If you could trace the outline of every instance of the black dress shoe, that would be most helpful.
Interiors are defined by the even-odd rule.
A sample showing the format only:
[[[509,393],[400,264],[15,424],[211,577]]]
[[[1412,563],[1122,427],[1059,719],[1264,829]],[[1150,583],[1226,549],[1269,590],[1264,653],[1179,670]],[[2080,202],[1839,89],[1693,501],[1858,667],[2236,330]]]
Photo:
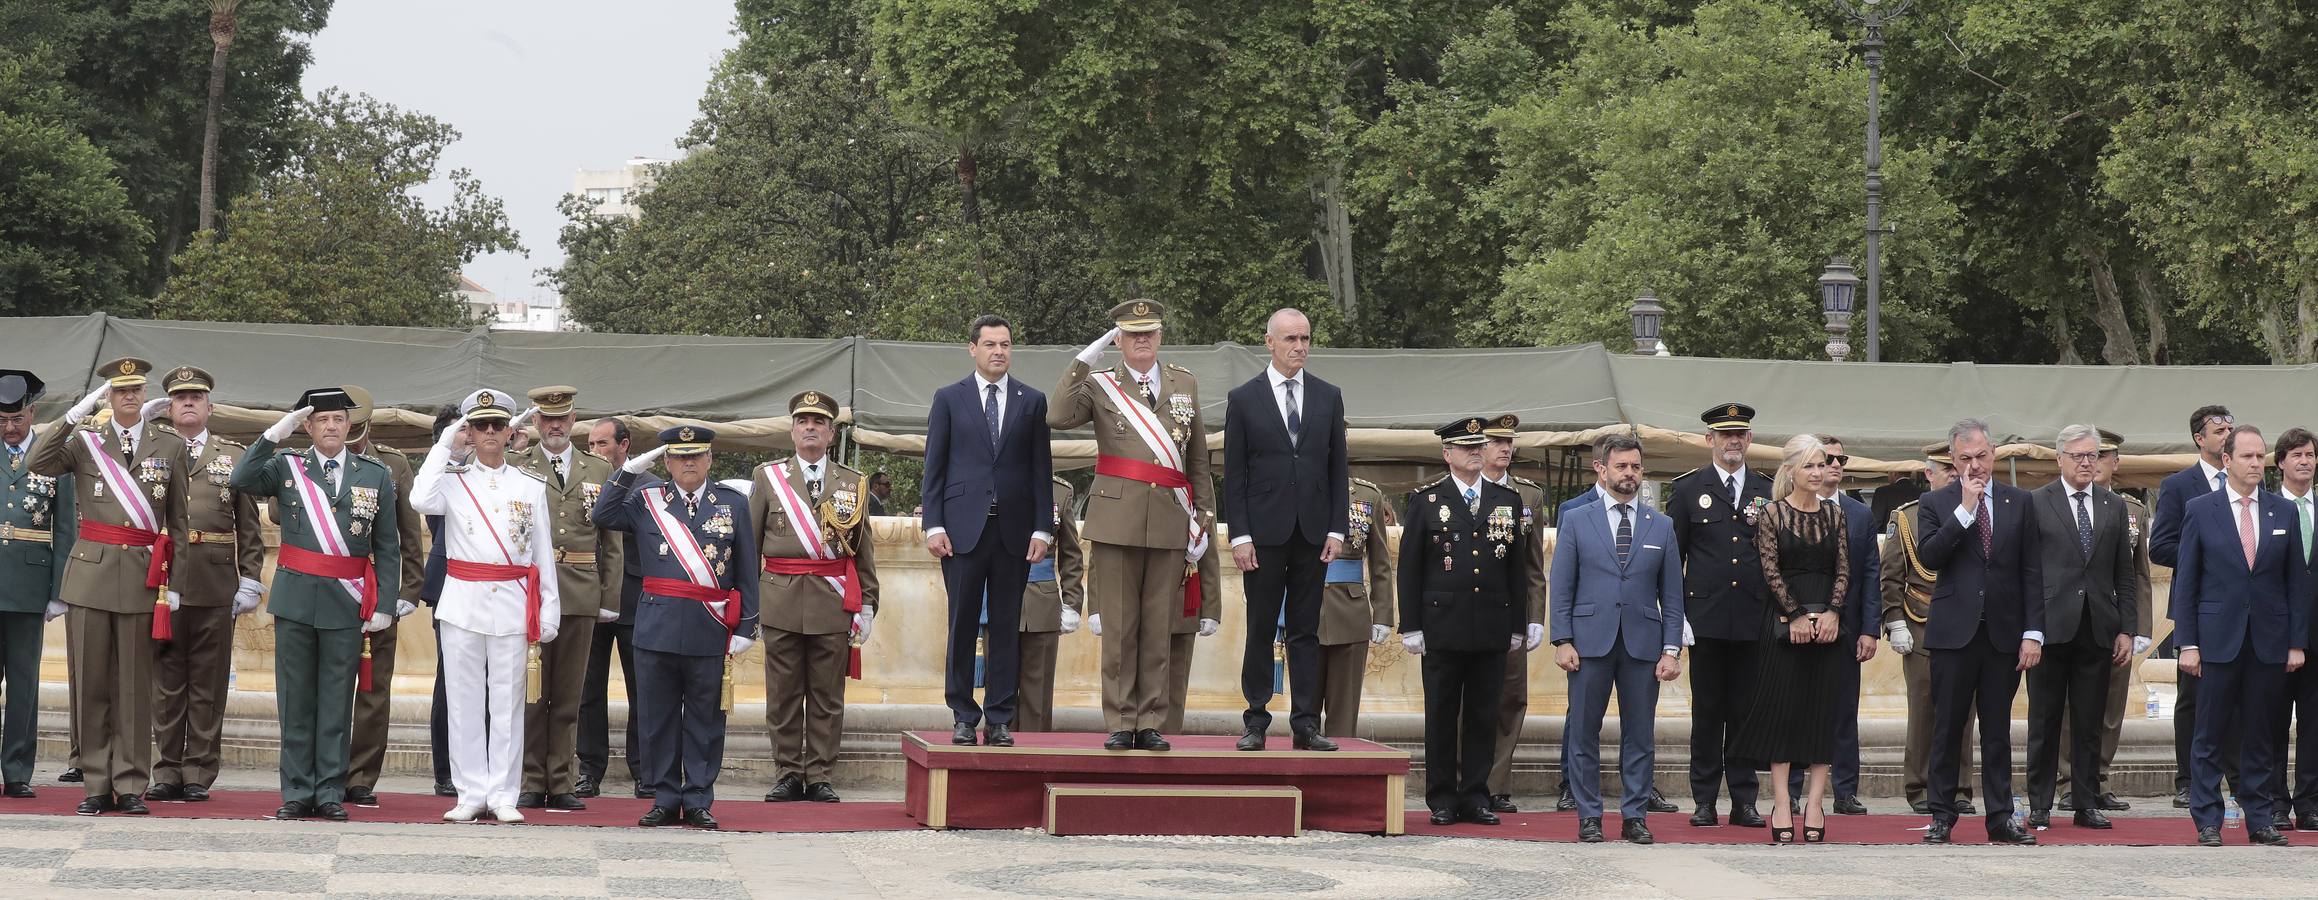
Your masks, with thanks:
[[[1718,816],[1714,807],[1710,805],[1700,807],[1690,819],[1690,824],[1694,827],[1714,827],[1720,824]]]
[[[1868,815],[1868,810],[1862,801],[1856,796],[1847,795],[1836,797],[1831,810],[1836,814],[1850,816]]]
[[[2009,821],[2000,821],[1988,827],[1987,831],[1990,843],[2000,844],[2033,845],[2037,843],[2035,836],[2014,825]]]
[[[1518,805],[1514,804],[1508,794],[1494,794],[1489,796],[1486,807],[1488,811],[1495,813],[1519,813]]]
[[[1015,745],[1009,726],[1005,724],[992,724],[985,729],[983,742],[986,746],[999,747],[1011,747]]]
[[[1578,832],[1578,841],[1585,843],[1598,843],[1604,840],[1602,821],[1600,817],[1585,817],[1580,820]]]
[[[523,792],[518,795],[515,805],[521,809],[540,809],[545,807],[546,803],[545,794],[540,792]]]
[[[829,782],[817,782],[808,786],[805,793],[805,799],[813,802],[830,803],[840,802],[840,797]]]
[[[596,780],[582,776],[575,785],[574,795],[581,798],[594,798],[600,796],[600,785]]]
[[[1735,805],[1729,816],[1731,824],[1742,827],[1766,827],[1766,823],[1762,816],[1750,805]]]
[[[2103,792],[2098,796],[2097,801],[2098,808],[2103,811],[2126,811],[2132,808],[2130,803],[2120,798],[2113,792]]]
[[[652,787],[645,783],[639,781],[634,784],[632,791],[634,798],[639,799],[655,799],[656,793]]]
[[[1454,824],[1458,821],[1458,817],[1454,811],[1444,810],[1436,810],[1430,813],[1429,821],[1434,826],[1449,826]],[[93,813],[82,813],[86,815],[93,815]]]
[[[349,820],[348,812],[342,804],[337,802],[323,802],[316,806],[314,813],[314,817],[336,822],[344,822]]]
[[[1972,800],[1968,798],[1963,798],[1956,801],[1955,806],[1955,810],[1959,816],[1966,816],[1977,815],[1977,810]]]
[[[2034,829],[2050,827],[2050,818],[2049,811],[2043,810],[2033,810],[2026,818],[2027,827]]]
[[[1622,821],[1622,838],[1631,843],[1645,845],[1654,844],[1654,837],[1643,820],[1636,819]]]
[[[29,782],[6,782],[5,787],[5,796],[14,799],[33,799],[36,795]]]
[[[1923,838],[1923,843],[1930,844],[1951,844],[1951,835],[1953,823],[1934,820],[1930,825]]]
[[[145,800],[158,802],[175,801],[183,798],[182,789],[179,785],[155,783],[149,786],[144,795]]]
[[[686,825],[701,830],[719,830],[719,824],[707,809],[686,809],[683,814],[683,820]]]
[[[1335,742],[1315,731],[1296,731],[1292,738],[1292,749],[1303,751],[1335,751],[1339,748]]]
[[[1134,749],[1135,735],[1132,731],[1116,731],[1111,733],[1103,744],[1103,748],[1107,750],[1129,750]]]
[[[448,782],[443,782],[439,781],[435,783],[433,791],[434,795],[440,797],[449,797],[454,798],[458,796],[458,792],[455,786]]]
[[[2304,813],[2296,818],[2295,826],[2297,830],[2308,832],[2318,832],[2318,814],[2310,813]],[[19,796],[11,792],[8,796]],[[25,789],[29,791],[28,784]]]
[[[76,814],[83,816],[95,816],[111,810],[111,803],[109,798],[98,796],[88,796],[76,807]]]
[[[379,807],[378,798],[372,789],[367,787],[348,787],[345,791],[345,802],[353,805],[371,808]]]
[[[550,795],[546,803],[546,809],[558,811],[579,811],[587,809],[587,805],[574,794],[568,793]]]
[[[1558,787],[1554,810],[1561,812],[1575,811],[1577,807],[1573,792],[1568,782],[1564,779]]]
[[[148,815],[150,811],[146,804],[140,797],[133,795],[122,795],[116,798],[114,809],[126,815]]]
[[[2262,828],[2249,831],[2249,843],[2258,845],[2271,846],[2285,846],[2289,845],[2289,839],[2281,832],[2274,828]]]
[[[1171,750],[1171,745],[1161,734],[1157,729],[1146,728],[1138,731],[1135,736],[1135,749],[1149,751],[1166,751]]]
[[[181,791],[181,800],[188,802],[202,802],[210,799],[210,794],[207,788],[201,785],[185,785]]]
[[[955,725],[952,740],[953,745],[966,746],[973,746],[977,744],[976,725],[962,722]]]
[[[1910,807],[1912,813],[1916,815],[1929,815],[1930,811],[1929,807],[1928,800],[1917,800],[1911,802]]]
[[[69,767],[60,773],[57,780],[63,783],[83,783],[82,769],[78,767]]]
[[[1661,794],[1654,786],[1650,792],[1645,805],[1646,811],[1652,813],[1679,813],[1679,807]],[[1574,809],[1574,796],[1571,803]]]
[[[1501,824],[1501,819],[1495,814],[1485,809],[1475,809],[1467,812],[1461,817],[1464,821],[1479,825],[1494,826]]]
[[[2210,847],[2221,847],[2223,843],[2219,827],[2199,827],[2197,841],[2201,846]]]
[[[2076,807],[2073,801],[2072,792],[2064,790],[2060,792],[2056,805],[2061,811],[2070,812],[2075,811]]]
[[[273,813],[272,818],[279,820],[292,820],[305,818],[311,815],[313,811],[304,801],[286,801]]]
[[[2111,821],[2100,811],[2096,809],[2078,810],[2073,817],[2073,823],[2076,827],[2105,830],[2113,828]]]
[[[679,820],[681,815],[676,808],[655,806],[650,809],[639,819],[637,824],[641,827],[658,827]]]
[[[804,787],[800,777],[793,775],[786,775],[777,780],[770,791],[763,798],[770,802],[788,802],[802,800],[804,796]]]
[[[2189,797],[2189,792],[2186,787],[2177,791],[2173,798],[2172,804],[2175,809],[2185,809],[2190,808],[2191,804]]]
[[[1264,750],[1266,745],[1266,734],[1264,730],[1250,727],[1246,729],[1235,745],[1237,750],[1251,752]]]

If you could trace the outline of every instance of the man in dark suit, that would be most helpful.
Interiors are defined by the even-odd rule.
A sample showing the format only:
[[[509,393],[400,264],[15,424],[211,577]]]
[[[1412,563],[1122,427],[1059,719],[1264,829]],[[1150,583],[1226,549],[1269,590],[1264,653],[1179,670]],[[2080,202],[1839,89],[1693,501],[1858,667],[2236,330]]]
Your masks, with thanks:
[[[1755,410],[1742,402],[1717,405],[1702,414],[1712,455],[1711,464],[1677,477],[1671,484],[1665,510],[1672,519],[1684,559],[1685,607],[1695,639],[1690,674],[1692,705],[1690,780],[1696,808],[1690,824],[1703,827],[1719,824],[1716,807],[1723,783],[1731,789],[1731,824],[1747,827],[1765,827],[1756,805],[1758,782],[1753,761],[1725,761],[1725,744],[1736,729],[1735,714],[1751,694],[1758,649],[1766,630],[1768,587],[1754,545],[1755,522],[1772,489],[1772,480],[1745,468]]]
[[[1852,649],[1855,665],[1841,667],[1840,699],[1835,707],[1837,744],[1830,777],[1835,796],[1832,811],[1844,815],[1866,815],[1867,809],[1858,796],[1861,755],[1858,727],[1858,702],[1861,688],[1860,667],[1878,652],[1878,633],[1870,623],[1880,621],[1880,614],[1870,615],[1869,607],[1881,608],[1878,583],[1880,562],[1877,541],[1880,523],[1870,506],[1849,496],[1840,489],[1848,459],[1840,439],[1830,434],[1816,434],[1827,452],[1828,490],[1822,500],[1839,505],[1843,512],[1851,566],[1845,603],[1840,613],[1838,643]],[[1790,773],[1790,797],[1802,797],[1807,767],[1795,766]]]
[[[1609,435],[1595,442],[1593,464],[1601,485],[1563,521],[1553,558],[1549,620],[1556,664],[1568,674],[1570,708],[1564,742],[1574,767],[1569,773],[1579,806],[1579,841],[1603,841],[1598,741],[1609,697],[1614,686],[1619,702],[1622,838],[1645,845],[1654,841],[1645,823],[1654,771],[1654,718],[1659,684],[1679,676],[1683,613],[1680,562],[1669,517],[1634,503],[1643,470],[1641,443],[1627,435]]]
[[[974,745],[976,726],[986,720],[985,743],[1009,747],[1018,689],[1021,600],[1031,566],[1045,559],[1054,541],[1046,527],[1053,504],[1046,395],[1012,379],[1008,373],[1013,345],[1010,324],[996,315],[983,315],[969,325],[969,353],[976,367],[973,375],[937,390],[929,411],[923,486],[923,523],[928,551],[940,559],[948,595],[949,636],[944,696],[955,721],[954,744]],[[973,697],[976,642],[984,624],[986,601],[988,632],[983,671],[984,701],[978,705]]]
[[[1400,625],[1404,650],[1420,657],[1425,699],[1426,797],[1433,825],[1449,825],[1461,820],[1486,825],[1500,824],[1497,815],[1487,809],[1487,780],[1494,753],[1497,708],[1507,653],[1525,643],[1527,610],[1522,598],[1530,559],[1527,542],[1535,538],[1519,529],[1520,495],[1481,476],[1484,420],[1474,415],[1437,428],[1449,474],[1409,493],[1397,561]]]
[[[1984,422],[1968,418],[1950,427],[1949,440],[1958,479],[1919,501],[1919,558],[1938,574],[1925,641],[1930,650],[1935,722],[1927,769],[1932,824],[1925,834],[1925,843],[1948,843],[1957,815],[1955,803],[1960,761],[1956,753],[1969,712],[1976,709],[1981,723],[1982,787],[1987,806],[1987,832],[1992,843],[2034,844],[2035,838],[2015,825],[2011,817],[2012,781],[2008,721],[2022,673],[2035,667],[2041,658],[2045,608],[2039,527],[2028,491],[1991,480],[1995,450]]]
[[[2087,773],[2070,784],[2075,826],[2102,830],[2112,826],[2098,807],[2099,772],[2103,716],[2110,678],[2124,676],[2120,669],[2130,659],[2137,622],[2133,547],[2128,543],[2127,509],[2119,496],[2095,483],[2100,453],[2100,433],[2091,425],[2070,425],[2061,431],[2054,445],[2060,457],[2060,478],[2033,492],[2039,533],[2052,539],[2042,541],[2042,590],[2046,608],[2045,660],[2028,674],[2029,706],[2028,764],[2030,827],[2047,827],[2054,794],[2065,710],[2072,771]]]
[[[2189,500],[2223,488],[2225,443],[2235,424],[2231,413],[2225,406],[2211,405],[2198,408],[2190,418],[2192,439],[2199,452],[2198,464],[2164,479],[2160,485],[2151,525],[2149,556],[2153,564],[2170,568],[2176,565],[2185,505]],[[2174,717],[2176,774],[2174,808],[2190,808],[2192,741],[2197,713],[2197,676],[2184,670],[2177,682],[2177,701]],[[2224,735],[2219,763],[2234,793],[2237,786],[2239,748],[2234,735]],[[2177,642],[2169,637],[2152,656],[2177,655]]]
[[[1239,751],[1262,750],[1271,715],[1266,707],[1273,694],[1272,655],[1274,624],[1281,620],[1284,600],[1286,661],[1291,700],[1290,722],[1295,750],[1335,750],[1337,745],[1320,734],[1320,647],[1318,631],[1326,568],[1341,552],[1349,514],[1346,427],[1341,393],[1335,386],[1303,370],[1313,340],[1309,318],[1295,309],[1281,309],[1270,316],[1264,339],[1272,360],[1266,371],[1228,393],[1222,511],[1230,525],[1233,562],[1242,574],[1248,616],[1241,677],[1245,709]]]
[[[2318,669],[2307,666],[2287,676],[2284,695],[2272,719],[2273,745],[2280,755],[2277,767],[2282,804],[2275,809],[2278,828],[2318,832]],[[2284,431],[2273,445],[2273,461],[2281,473],[2278,494],[2297,511],[2294,526],[2302,539],[2300,561],[2306,570],[2311,568],[2318,500],[2318,435],[2297,425]],[[2292,761],[2285,758],[2290,729],[2298,726],[2299,734]],[[2293,779],[2286,779],[2288,762],[2292,762]]]
[[[642,591],[642,564],[636,543],[623,532],[613,531],[622,555],[619,615],[610,622],[599,624],[593,631],[579,714],[577,756],[582,776],[576,793],[582,798],[597,797],[607,773],[611,746],[608,710],[608,678],[615,658],[621,671],[628,710],[620,747],[628,774],[639,795],[648,796],[637,756],[636,723],[637,704],[634,629],[637,603]],[[629,460],[630,429],[622,419],[606,417],[597,421],[590,430],[587,449],[619,468]]]
[[[2309,639],[2312,579],[2303,552],[2297,509],[2284,498],[2258,490],[2269,458],[2258,428],[2240,425],[2226,439],[2225,487],[2184,504],[2169,608],[2182,672],[2199,676],[2200,699],[2192,756],[2191,812],[2202,846],[2219,846],[2224,807],[2219,760],[2224,733],[2239,735],[2241,782],[2236,785],[2251,843],[2284,846],[2288,840],[2276,829],[2273,814],[2282,795],[2272,717],[2281,700],[2288,674],[2301,669]]]

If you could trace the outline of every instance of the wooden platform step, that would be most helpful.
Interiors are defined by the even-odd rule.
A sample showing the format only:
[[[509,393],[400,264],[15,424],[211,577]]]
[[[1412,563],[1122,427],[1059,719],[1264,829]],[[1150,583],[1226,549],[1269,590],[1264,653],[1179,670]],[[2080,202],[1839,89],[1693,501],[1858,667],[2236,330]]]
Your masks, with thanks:
[[[1046,786],[1045,830],[1052,835],[1124,835],[1297,837],[1302,834],[1302,791],[1291,785],[1248,785],[1051,783]]]

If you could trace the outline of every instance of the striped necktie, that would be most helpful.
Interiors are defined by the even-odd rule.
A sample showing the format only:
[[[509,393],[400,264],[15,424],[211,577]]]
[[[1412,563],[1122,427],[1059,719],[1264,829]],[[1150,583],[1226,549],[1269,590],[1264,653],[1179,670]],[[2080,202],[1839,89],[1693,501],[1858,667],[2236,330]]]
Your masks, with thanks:
[[[1630,561],[1632,542],[1632,532],[1630,512],[1630,504],[1620,503],[1614,507],[1619,517],[1616,535],[1616,553],[1619,564],[1622,569],[1626,567]]]

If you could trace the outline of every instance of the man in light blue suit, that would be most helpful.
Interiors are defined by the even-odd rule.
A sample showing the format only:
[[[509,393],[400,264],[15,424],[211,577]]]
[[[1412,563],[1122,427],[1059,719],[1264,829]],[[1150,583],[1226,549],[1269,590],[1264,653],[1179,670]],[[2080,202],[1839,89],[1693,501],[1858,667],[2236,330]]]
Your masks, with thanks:
[[[1655,757],[1653,729],[1659,683],[1679,676],[1684,616],[1681,559],[1670,518],[1634,500],[1643,471],[1641,446],[1634,437],[1610,434],[1594,443],[1594,465],[1602,490],[1597,498],[1575,509],[1560,521],[1550,580],[1550,631],[1557,665],[1569,674],[1569,707],[1565,737],[1580,820],[1580,841],[1603,841],[1598,741],[1611,690],[1616,687],[1621,730],[1622,838],[1645,845],[1653,841],[1645,822]]]

